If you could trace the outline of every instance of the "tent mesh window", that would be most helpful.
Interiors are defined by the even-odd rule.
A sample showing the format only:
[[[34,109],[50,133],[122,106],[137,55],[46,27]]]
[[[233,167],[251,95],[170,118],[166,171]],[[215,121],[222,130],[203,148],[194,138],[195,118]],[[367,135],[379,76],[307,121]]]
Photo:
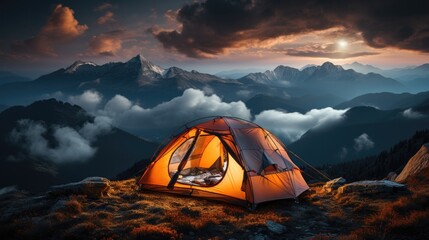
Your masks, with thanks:
[[[172,155],[169,164],[169,174],[171,178],[178,170],[180,163],[184,161],[185,164],[179,175],[177,182],[184,184],[198,186],[213,186],[220,182],[225,174],[228,164],[228,155],[226,150],[217,136],[211,135],[200,135],[197,140],[193,149],[190,149],[194,140],[193,137],[188,139],[179,146]],[[191,153],[187,159],[184,159],[189,149]]]

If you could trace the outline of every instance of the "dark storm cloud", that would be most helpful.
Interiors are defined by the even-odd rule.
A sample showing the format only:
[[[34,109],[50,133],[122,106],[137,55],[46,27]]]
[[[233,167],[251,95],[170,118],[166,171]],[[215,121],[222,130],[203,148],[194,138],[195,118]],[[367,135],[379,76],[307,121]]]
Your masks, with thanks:
[[[182,30],[160,30],[155,28],[151,29],[152,34],[162,43],[165,48],[172,48],[190,57],[200,58],[221,53],[227,49],[242,46],[244,41],[261,41],[281,36],[287,36],[338,27],[344,27],[350,31],[361,32],[364,40],[369,46],[377,48],[393,47],[424,52],[429,52],[429,28],[427,24],[429,20],[429,1],[412,0],[408,1],[397,0],[387,1],[362,1],[352,0],[348,1],[338,0],[325,1],[319,0],[282,1],[278,0],[207,0],[202,2],[196,2],[183,6],[178,13],[177,21],[183,25]]]

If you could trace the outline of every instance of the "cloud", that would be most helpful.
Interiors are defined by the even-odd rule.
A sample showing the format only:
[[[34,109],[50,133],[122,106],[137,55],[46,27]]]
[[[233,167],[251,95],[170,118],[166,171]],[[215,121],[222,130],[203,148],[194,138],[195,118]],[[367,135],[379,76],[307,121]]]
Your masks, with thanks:
[[[361,52],[339,51],[336,48],[336,44],[310,44],[304,46],[288,49],[285,50],[285,54],[290,56],[313,57],[320,58],[343,59],[356,57],[375,55],[380,54],[376,52],[369,52],[365,51]]]
[[[96,117],[93,123],[88,122],[80,129],[78,131],[70,127],[64,126],[55,126],[48,127],[42,122],[37,122],[32,120],[26,119],[19,120],[16,128],[13,129],[10,135],[10,139],[16,144],[27,150],[30,155],[48,160],[57,163],[80,162],[85,161],[93,157],[97,150],[97,149],[90,145],[99,135],[106,134],[111,131],[111,120],[105,117]]]
[[[374,147],[374,143],[370,138],[368,134],[364,133],[354,139],[354,149],[359,152],[360,151],[364,150],[368,150]]]
[[[121,95],[116,95],[106,103],[105,108],[104,108],[106,112],[114,116],[124,113],[126,111],[130,110],[130,109],[133,105],[133,103],[125,97]]]
[[[23,41],[15,42],[12,46],[13,53],[20,54],[29,55],[33,54],[38,55],[56,55],[53,49],[53,47],[59,44],[62,44],[82,35],[88,28],[86,25],[82,25],[74,18],[74,12],[71,8],[58,4],[55,8],[53,13],[49,17],[47,22],[36,36]]]
[[[407,108],[409,109],[404,110],[402,113],[403,116],[409,118],[419,118],[423,117],[423,114],[420,113],[416,111],[412,111],[414,110],[411,108]]]
[[[340,158],[341,159],[345,159],[348,154],[348,149],[346,147],[342,147],[338,154],[338,155]]]
[[[111,3],[103,3],[94,9],[96,10],[94,11],[103,11],[115,8]]]
[[[289,1],[262,0],[208,0],[204,1],[197,1],[183,6],[179,11],[176,18],[183,28],[176,30],[165,30],[153,28],[149,31],[168,49],[174,49],[188,57],[199,58],[204,58],[224,53],[228,48],[239,48],[256,41],[257,42],[284,37],[290,37],[315,31],[341,27],[351,32],[360,33],[366,44],[375,48],[393,47],[424,52],[429,52],[429,32],[426,24],[429,20],[429,2],[416,0],[404,2],[400,0],[384,1],[374,1],[363,4],[359,1],[349,1],[345,2],[340,0],[328,1],[299,0]]]
[[[110,11],[107,12],[102,16],[97,19],[97,23],[101,25],[108,23],[115,23],[116,21],[114,17],[114,13]]]
[[[108,134],[112,129],[112,119],[109,118],[105,116],[96,116],[93,123],[88,122],[87,121],[79,131],[80,135],[91,142],[95,142],[98,136]]]
[[[227,103],[222,101],[217,95],[205,95],[204,91],[193,89],[186,89],[181,96],[174,98],[167,102],[162,103],[152,108],[144,108],[132,102],[123,96],[117,95],[106,103],[105,108],[100,113],[113,118],[115,125],[128,129],[143,130],[146,132],[154,131],[159,133],[159,135],[165,134],[171,132],[174,128],[179,127],[190,121],[203,117],[218,115],[234,116],[246,119],[250,119],[250,112],[246,107],[244,103],[240,101]]]
[[[254,122],[271,131],[275,134],[284,138],[288,141],[291,142],[298,140],[304,133],[313,128],[323,127],[342,119],[344,113],[348,110],[338,110],[328,107],[329,108],[317,109],[313,109],[304,114],[296,112],[291,113],[274,110],[266,110],[255,116]]]
[[[103,97],[102,96],[99,92],[92,90],[86,90],[85,92],[80,95],[76,96],[70,96],[68,99],[69,102],[80,106],[89,112],[93,112],[96,110],[98,106],[101,102]]]
[[[117,52],[121,49],[122,45],[122,41],[119,38],[106,35],[100,35],[96,36],[93,36],[90,41],[89,46],[90,54],[92,55],[111,56],[115,56]]]

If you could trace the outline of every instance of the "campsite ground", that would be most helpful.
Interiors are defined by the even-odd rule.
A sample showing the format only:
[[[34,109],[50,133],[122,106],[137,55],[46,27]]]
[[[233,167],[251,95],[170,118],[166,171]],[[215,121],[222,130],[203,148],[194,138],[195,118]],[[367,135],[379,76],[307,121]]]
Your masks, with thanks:
[[[74,195],[54,198],[44,196],[36,198],[17,193],[12,196],[7,194],[0,197],[0,211],[2,215],[0,226],[0,235],[9,239],[168,239],[333,239],[384,239],[399,238],[422,239],[428,237],[420,229],[429,224],[429,187],[413,188],[407,193],[373,197],[355,194],[339,195],[322,193],[320,185],[316,184],[312,186],[312,190],[301,196],[298,204],[293,200],[284,200],[261,204],[254,212],[234,205],[175,195],[150,192],[139,192],[133,180],[112,182],[110,196],[97,199],[91,199],[81,195]],[[267,220],[278,223],[286,227],[280,235],[268,229]]]

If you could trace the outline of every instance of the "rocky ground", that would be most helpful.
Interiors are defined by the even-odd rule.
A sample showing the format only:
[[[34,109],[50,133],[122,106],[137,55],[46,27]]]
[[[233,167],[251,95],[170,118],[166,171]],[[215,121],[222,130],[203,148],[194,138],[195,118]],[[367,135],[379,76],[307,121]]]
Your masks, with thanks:
[[[385,191],[355,192],[349,190],[336,190],[342,183],[323,188],[323,184],[314,184],[310,191],[301,196],[298,202],[287,200],[271,202],[259,205],[254,212],[238,206],[189,197],[151,192],[139,192],[134,180],[110,181],[102,179],[100,187],[92,183],[75,187],[69,185],[61,189],[57,188],[46,194],[38,197],[28,196],[24,193],[14,191],[0,195],[0,236],[4,239],[369,239],[386,239],[398,237],[402,239],[415,239],[428,236],[416,230],[422,224],[427,224],[429,218],[428,209],[429,191],[411,189],[407,190],[389,189]],[[401,224],[392,223],[391,217],[400,218]],[[403,228],[407,228],[404,235]]]

